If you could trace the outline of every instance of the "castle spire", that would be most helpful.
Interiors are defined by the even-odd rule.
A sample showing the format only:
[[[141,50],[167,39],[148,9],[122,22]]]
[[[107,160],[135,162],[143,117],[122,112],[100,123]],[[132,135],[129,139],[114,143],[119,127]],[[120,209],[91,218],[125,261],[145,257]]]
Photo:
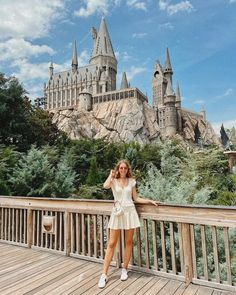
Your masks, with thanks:
[[[74,41],[73,49],[72,58],[72,65],[71,63],[72,67],[72,70],[75,71],[78,69],[78,63],[77,52],[76,41]]]
[[[165,62],[164,69],[165,72],[169,72],[169,73],[173,74],[172,68],[170,60],[169,51],[167,47],[166,52],[166,58]]]
[[[122,77],[122,79],[120,89],[125,89],[129,88],[129,85],[127,79],[126,72],[123,72]]]
[[[49,68],[49,73],[50,79],[53,75],[53,71],[54,69],[53,64],[51,61]]]
[[[181,97],[180,93],[179,84],[177,80],[176,93],[176,102],[181,102]]]
[[[105,56],[109,56],[115,58],[116,60],[112,45],[111,41],[106,24],[104,17],[102,17],[99,30],[97,34],[93,34],[94,41],[94,46],[91,59],[92,59],[97,56],[101,55]]]
[[[168,81],[166,91],[166,96],[175,96],[174,89],[173,91],[172,85],[170,81]]]

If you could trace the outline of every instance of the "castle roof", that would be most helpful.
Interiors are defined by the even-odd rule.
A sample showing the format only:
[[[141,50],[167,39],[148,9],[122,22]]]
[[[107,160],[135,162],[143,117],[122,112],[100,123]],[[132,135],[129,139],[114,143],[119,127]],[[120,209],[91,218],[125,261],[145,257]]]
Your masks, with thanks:
[[[179,85],[179,84],[177,80],[176,93],[176,102],[179,101],[177,102],[181,101],[181,99]]]
[[[122,77],[122,79],[120,89],[125,89],[129,88],[129,87],[126,74],[127,73],[123,72]]]
[[[77,52],[76,41],[74,41],[73,49],[72,58],[72,67],[74,64],[77,68],[78,67],[78,63]]]
[[[175,96],[174,89],[173,91],[172,85],[170,81],[168,81],[166,91],[166,96]]]
[[[170,60],[169,51],[167,47],[166,52],[166,58],[164,67],[164,71],[168,71],[172,72],[172,68]]]
[[[99,31],[96,39],[94,43],[94,46],[91,59],[97,56],[101,55],[105,56],[109,56],[115,58],[115,56],[112,45],[111,41],[106,24],[104,18],[102,18],[100,25]]]

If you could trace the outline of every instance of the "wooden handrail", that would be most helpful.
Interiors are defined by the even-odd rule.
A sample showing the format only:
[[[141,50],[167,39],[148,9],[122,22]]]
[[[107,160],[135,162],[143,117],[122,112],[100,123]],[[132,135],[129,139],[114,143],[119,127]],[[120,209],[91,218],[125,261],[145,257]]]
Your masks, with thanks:
[[[134,239],[133,254],[130,268],[183,280],[188,284],[192,282],[208,286],[214,286],[226,290],[236,290],[231,265],[236,254],[232,252],[232,243],[235,243],[235,239],[229,239],[229,232],[236,229],[236,207],[213,206],[177,205],[160,204],[159,206],[135,204],[141,221],[141,228],[135,231]],[[109,232],[107,228],[113,201],[103,200],[58,199],[0,196],[0,241],[31,247],[60,252],[75,257],[102,262],[104,258],[106,245],[109,238]],[[226,275],[223,279],[219,269],[218,245],[219,241],[225,248]],[[119,267],[123,261],[125,240],[123,232],[116,250],[116,262]],[[212,274],[208,266],[209,243],[214,262],[214,271]],[[204,264],[200,273],[198,263],[202,260]],[[206,238],[206,233],[211,235],[210,242]],[[43,223],[52,222],[51,226]]]

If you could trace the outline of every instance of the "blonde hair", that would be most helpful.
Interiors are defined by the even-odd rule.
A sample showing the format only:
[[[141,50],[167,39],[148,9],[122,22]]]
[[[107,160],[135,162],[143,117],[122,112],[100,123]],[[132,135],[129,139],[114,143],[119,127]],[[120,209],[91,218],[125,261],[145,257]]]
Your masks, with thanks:
[[[120,174],[119,169],[120,165],[124,163],[127,167],[128,168],[127,171],[126,177],[128,178],[132,178],[133,176],[133,175],[130,163],[127,161],[129,160],[123,159],[119,161],[116,166],[114,170],[115,170],[115,176],[116,174],[115,178],[120,178]]]

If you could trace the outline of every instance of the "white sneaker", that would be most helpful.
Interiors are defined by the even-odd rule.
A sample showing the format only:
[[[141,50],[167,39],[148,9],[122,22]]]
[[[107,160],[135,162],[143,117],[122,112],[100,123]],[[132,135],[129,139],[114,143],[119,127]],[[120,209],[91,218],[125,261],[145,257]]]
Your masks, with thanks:
[[[128,279],[128,274],[126,269],[124,268],[122,268],[120,280],[121,278],[121,281],[124,281]]]
[[[107,275],[103,274],[102,274],[99,280],[98,285],[99,288],[104,288],[108,280]]]

